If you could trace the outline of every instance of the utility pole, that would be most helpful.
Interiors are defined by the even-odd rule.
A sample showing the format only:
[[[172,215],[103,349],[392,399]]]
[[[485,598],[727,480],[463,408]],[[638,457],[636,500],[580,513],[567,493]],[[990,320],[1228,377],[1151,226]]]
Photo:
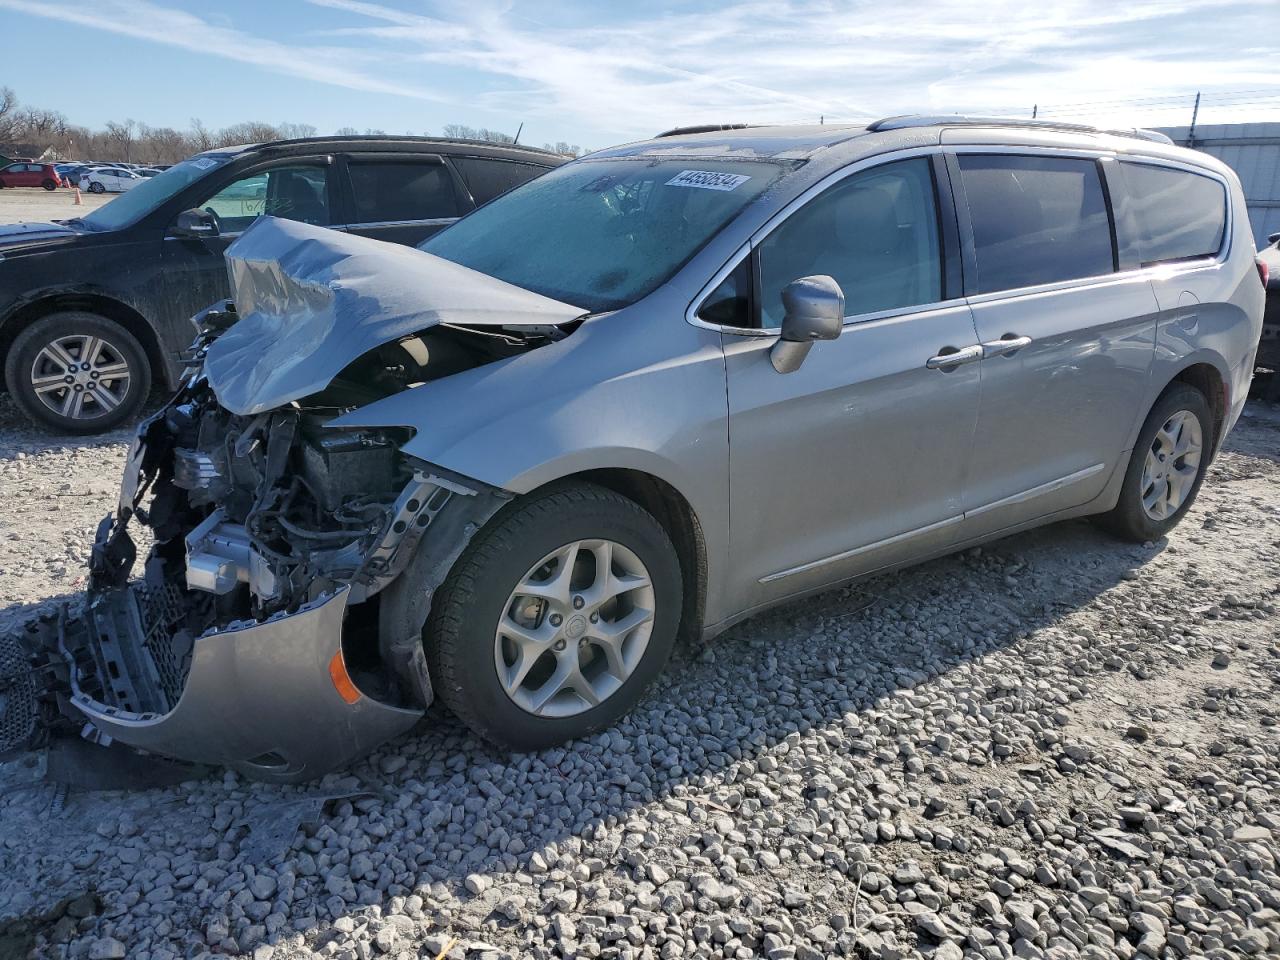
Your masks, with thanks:
[[[1188,138],[1187,147],[1194,147],[1195,143],[1195,130],[1201,98],[1201,92],[1196,92],[1191,121],[1188,133]]]

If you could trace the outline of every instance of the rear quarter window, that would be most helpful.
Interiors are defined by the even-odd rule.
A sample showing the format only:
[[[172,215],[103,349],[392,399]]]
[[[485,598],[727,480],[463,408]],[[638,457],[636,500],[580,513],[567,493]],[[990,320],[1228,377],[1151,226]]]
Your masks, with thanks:
[[[464,157],[453,157],[453,162],[466,183],[478,206],[546,172],[549,168],[536,164],[488,158]]]
[[[1139,162],[1121,161],[1121,166],[1134,211],[1143,265],[1214,256],[1220,251],[1225,233],[1227,201],[1225,189],[1220,182],[1210,177],[1178,169]]]
[[[1038,156],[962,154],[959,158],[962,182],[971,217],[976,255],[978,292],[985,293],[1103,275],[1115,272],[1111,221],[1098,167],[1094,160]]]

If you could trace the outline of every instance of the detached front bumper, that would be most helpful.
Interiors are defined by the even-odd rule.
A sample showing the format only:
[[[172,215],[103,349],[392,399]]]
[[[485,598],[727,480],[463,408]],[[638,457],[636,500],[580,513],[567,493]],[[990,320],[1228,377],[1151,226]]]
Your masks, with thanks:
[[[385,741],[407,731],[424,713],[383,703],[358,690],[348,674],[342,654],[342,633],[349,588],[345,586],[291,614],[279,614],[265,621],[233,625],[196,638],[191,647],[190,668],[172,709],[162,712],[147,709],[173,695],[175,667],[156,655],[154,600],[137,584],[99,597],[80,619],[64,624],[63,653],[73,664],[71,702],[103,735],[142,750],[192,762],[228,765],[262,781],[293,782],[308,780],[347,763]],[[89,694],[84,678],[106,677],[105,686]]]

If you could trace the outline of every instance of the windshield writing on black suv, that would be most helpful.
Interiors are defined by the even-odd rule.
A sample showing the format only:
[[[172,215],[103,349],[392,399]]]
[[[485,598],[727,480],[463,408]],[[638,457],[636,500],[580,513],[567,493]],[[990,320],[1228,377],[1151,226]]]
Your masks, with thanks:
[[[595,312],[620,308],[655,290],[747,205],[795,165],[791,163],[708,159],[658,160],[639,158],[582,161],[554,170],[498,198],[421,244],[420,249],[521,287]]]

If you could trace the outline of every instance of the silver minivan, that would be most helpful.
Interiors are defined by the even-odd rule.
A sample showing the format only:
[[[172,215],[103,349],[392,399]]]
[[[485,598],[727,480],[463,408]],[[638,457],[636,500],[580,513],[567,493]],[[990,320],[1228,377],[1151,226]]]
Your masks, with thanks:
[[[234,299],[197,316],[196,359],[177,397],[139,428],[117,512],[99,530],[85,613],[64,618],[42,643],[66,663],[67,691],[33,684],[37,726],[60,705],[89,733],[170,757],[229,764],[261,779],[307,780],[412,727],[436,696],[481,736],[515,751],[541,748],[600,729],[631,707],[661,670],[678,638],[707,639],[771,605],[1038,525],[1088,514],[1128,541],[1160,539],[1182,518],[1246,399],[1265,299],[1239,181],[1224,164],[1153,134],[1004,121],[905,117],[859,126],[770,127],[682,132],[603,151],[557,169],[474,212],[414,250],[264,217],[227,251]],[[138,571],[129,526],[140,521],[155,544]]]

